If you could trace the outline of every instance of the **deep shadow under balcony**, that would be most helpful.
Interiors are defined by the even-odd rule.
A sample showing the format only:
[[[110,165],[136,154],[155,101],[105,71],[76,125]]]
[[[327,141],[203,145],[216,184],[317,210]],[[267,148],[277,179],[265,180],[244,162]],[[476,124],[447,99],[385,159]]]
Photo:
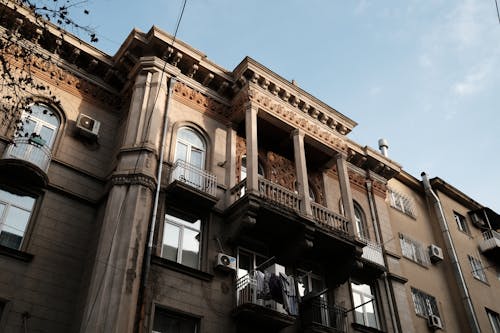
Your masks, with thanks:
[[[27,186],[37,188],[46,187],[48,182],[47,172],[51,161],[51,152],[47,147],[33,139],[23,138],[15,138],[6,148],[0,161],[0,177],[4,183],[15,182],[17,185],[21,183]]]
[[[216,176],[184,161],[178,159],[170,169],[168,184],[166,188],[167,197],[172,205],[180,204],[188,204],[190,209],[195,210],[202,210],[210,208],[217,202],[216,194],[217,186]]]

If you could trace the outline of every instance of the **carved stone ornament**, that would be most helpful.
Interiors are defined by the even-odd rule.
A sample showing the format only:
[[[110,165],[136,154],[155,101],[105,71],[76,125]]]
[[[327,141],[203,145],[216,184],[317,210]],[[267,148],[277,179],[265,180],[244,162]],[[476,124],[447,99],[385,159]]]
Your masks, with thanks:
[[[348,170],[348,175],[350,183],[352,187],[355,187],[362,191],[366,190],[365,185],[365,183],[366,177],[354,171],[350,170]]]
[[[152,191],[155,191],[156,187],[156,181],[152,177],[144,175],[140,175],[137,174],[133,175],[113,175],[111,178],[111,184],[114,185],[123,185],[127,184],[134,185],[140,185],[144,186],[148,188]]]
[[[372,185],[373,193],[383,198],[387,197],[386,196],[387,191],[387,187],[386,183],[376,180],[372,180]]]
[[[273,152],[267,152],[267,158],[269,173],[268,179],[275,183],[280,185],[292,191],[296,191],[295,185],[296,181],[295,168],[294,164],[289,160]]]
[[[315,195],[315,201],[320,204],[326,207],[326,203],[324,199],[324,186],[322,174],[321,172],[314,172],[310,174],[309,181],[309,185],[312,189],[312,190]]]
[[[295,110],[289,108],[260,92],[255,89],[249,88],[248,95],[249,100],[257,104],[262,108],[273,115],[296,128],[301,128],[310,136],[315,138],[326,145],[332,147],[337,151],[347,153],[347,145],[343,140],[332,133],[329,127],[320,123],[316,123],[313,121],[308,119],[300,113]]]
[[[174,98],[175,98],[182,103],[188,105],[194,109],[206,114],[228,125],[229,124],[230,108],[212,98],[211,98],[192,88],[181,82],[177,82],[174,86]]]

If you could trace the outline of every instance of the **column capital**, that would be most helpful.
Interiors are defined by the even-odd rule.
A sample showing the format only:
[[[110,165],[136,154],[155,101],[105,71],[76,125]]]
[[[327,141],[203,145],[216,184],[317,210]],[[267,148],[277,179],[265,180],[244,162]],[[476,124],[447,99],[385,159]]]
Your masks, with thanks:
[[[292,137],[299,136],[303,138],[305,136],[305,132],[301,129],[297,128],[293,130],[292,129],[291,135]]]

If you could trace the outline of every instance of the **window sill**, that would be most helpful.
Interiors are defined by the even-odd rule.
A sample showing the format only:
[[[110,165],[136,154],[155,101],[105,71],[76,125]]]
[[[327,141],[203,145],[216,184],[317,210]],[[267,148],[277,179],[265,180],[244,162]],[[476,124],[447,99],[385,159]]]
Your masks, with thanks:
[[[27,262],[31,262],[34,256],[32,254],[18,250],[14,249],[1,245],[0,246],[0,255],[9,257],[22,261]]]
[[[171,270],[191,276],[198,279],[206,281],[211,281],[215,275],[205,272],[201,271],[202,270],[192,268],[178,263],[164,258],[153,255],[151,259],[153,264],[167,268]]]
[[[379,330],[379,329],[367,326],[357,323],[353,323],[350,325],[354,328],[353,329],[359,332],[368,333],[382,333],[386,331]]]

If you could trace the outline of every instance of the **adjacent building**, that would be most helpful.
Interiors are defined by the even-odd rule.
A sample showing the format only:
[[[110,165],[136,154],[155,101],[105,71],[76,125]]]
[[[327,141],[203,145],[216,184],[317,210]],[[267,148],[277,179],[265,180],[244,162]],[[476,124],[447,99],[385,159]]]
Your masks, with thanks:
[[[50,86],[50,91],[23,92],[32,100],[30,111],[19,110],[18,118],[3,122],[0,134],[0,332],[413,332],[500,332],[500,216],[441,179],[410,175],[387,156],[387,143],[382,139],[379,151],[352,141],[349,136],[356,122],[247,56],[232,72],[208,60],[206,55],[153,26],[149,33],[133,30],[113,57],[50,25],[40,32],[32,12],[10,0],[1,5],[1,36],[17,32],[24,43],[37,48],[37,57],[26,58],[34,78]],[[16,136],[15,120],[22,119],[27,136]]]

